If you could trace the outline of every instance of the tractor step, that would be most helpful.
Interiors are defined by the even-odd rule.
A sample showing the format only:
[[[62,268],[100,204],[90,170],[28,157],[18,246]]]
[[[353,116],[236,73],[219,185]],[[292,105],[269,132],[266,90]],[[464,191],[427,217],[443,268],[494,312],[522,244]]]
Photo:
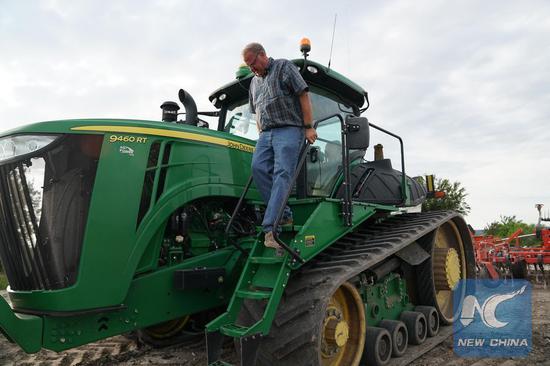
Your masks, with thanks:
[[[281,255],[281,257],[250,257],[249,259],[250,263],[259,264],[276,264],[281,263],[285,260],[284,259]]]
[[[236,292],[236,296],[242,298],[257,299],[255,300],[263,299],[267,299],[271,297],[272,292],[257,290],[248,291],[246,290],[240,290]]]
[[[233,336],[239,340],[238,344],[239,352],[241,357],[240,366],[255,366],[259,345],[263,337],[261,333],[258,333],[247,336]],[[206,332],[207,346],[207,366],[235,366],[220,359],[223,340],[223,334],[219,332],[214,332],[210,333]],[[222,327],[223,329],[227,327]]]
[[[228,324],[221,327],[220,328],[220,332],[225,335],[227,336],[234,337],[240,337],[244,335],[248,329],[247,327],[241,326],[234,324]]]

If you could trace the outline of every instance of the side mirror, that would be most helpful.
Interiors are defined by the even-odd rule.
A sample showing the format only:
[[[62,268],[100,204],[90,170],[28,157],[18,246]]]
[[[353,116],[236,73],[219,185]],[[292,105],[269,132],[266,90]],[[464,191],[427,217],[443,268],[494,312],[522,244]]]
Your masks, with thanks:
[[[348,149],[353,150],[353,149],[357,150],[366,149],[369,147],[370,137],[369,128],[369,124],[367,118],[363,117],[358,117],[348,116],[345,121],[347,133],[347,143]]]

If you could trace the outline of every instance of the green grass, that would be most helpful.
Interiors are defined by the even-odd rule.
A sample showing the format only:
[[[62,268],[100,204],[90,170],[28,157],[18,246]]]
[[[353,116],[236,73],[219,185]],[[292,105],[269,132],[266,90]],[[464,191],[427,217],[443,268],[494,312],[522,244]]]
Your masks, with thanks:
[[[5,290],[8,285],[8,283],[6,275],[2,272],[0,272],[0,291],[3,290]]]

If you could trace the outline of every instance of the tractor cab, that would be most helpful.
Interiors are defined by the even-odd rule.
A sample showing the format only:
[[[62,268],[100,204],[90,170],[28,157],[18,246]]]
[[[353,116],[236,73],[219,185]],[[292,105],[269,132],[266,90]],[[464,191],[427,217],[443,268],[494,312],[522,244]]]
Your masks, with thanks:
[[[403,155],[401,161],[402,171],[394,170],[390,160],[381,158],[369,163],[365,159],[366,150],[369,145],[369,128],[375,128],[396,138],[402,143],[400,138],[365,121],[363,131],[355,130],[346,132],[349,136],[354,135],[355,144],[354,149],[344,142],[343,128],[350,118],[358,118],[368,107],[368,94],[364,89],[337,72],[306,58],[292,60],[309,86],[309,93],[312,104],[314,123],[319,137],[314,144],[307,147],[305,160],[293,192],[296,198],[318,197],[343,198],[344,190],[341,184],[344,180],[345,166],[350,167],[355,190],[352,194],[354,200],[383,204],[388,204],[404,206],[417,204],[425,198],[425,191],[421,185],[404,175],[404,160]],[[255,116],[250,112],[248,91],[253,75],[247,66],[243,66],[236,72],[236,80],[220,88],[211,94],[209,100],[220,109],[218,130],[256,141],[258,137]],[[367,179],[373,189],[366,191]]]
[[[319,138],[307,151],[307,155],[303,176],[299,179],[298,190],[302,196],[315,196],[330,197],[333,193],[333,189],[338,172],[342,170],[341,148],[342,144],[340,120],[336,115],[340,115],[343,119],[349,116],[358,116],[359,109],[363,102],[364,98],[360,98],[363,90],[353,84],[345,84],[343,77],[339,82],[336,78],[337,73],[329,70],[318,64],[310,61],[302,74],[308,83],[310,96],[313,108],[313,116]],[[209,99],[216,102],[222,110],[220,121],[218,126],[220,130],[253,140],[258,138],[255,116],[250,111],[248,101],[248,88],[253,75],[249,72],[246,76],[242,76],[234,82],[225,86],[212,94]],[[364,156],[365,150],[361,149],[353,153],[354,160],[359,160]],[[332,86],[344,92],[345,97],[328,88]],[[303,60],[293,60],[297,67],[303,67]],[[320,72],[325,73],[324,78],[320,78]],[[332,85],[326,83],[326,80],[332,80]],[[356,97],[355,102],[348,94]],[[359,100],[361,105],[356,104]]]

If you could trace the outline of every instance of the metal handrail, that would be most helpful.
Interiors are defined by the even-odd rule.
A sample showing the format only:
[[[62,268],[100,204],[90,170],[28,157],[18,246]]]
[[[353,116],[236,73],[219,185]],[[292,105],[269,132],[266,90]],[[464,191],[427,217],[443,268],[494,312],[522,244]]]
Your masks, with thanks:
[[[341,127],[342,151],[343,162],[344,188],[344,198],[342,202],[342,213],[345,226],[352,227],[352,196],[350,184],[351,184],[350,171],[349,151],[347,143],[347,134],[348,132],[347,127],[343,118],[339,113],[338,118],[340,119]]]
[[[251,185],[253,178],[251,174],[241,195],[237,204],[225,229],[225,233],[224,234],[225,238],[229,238],[229,231],[232,225],[237,214],[241,207],[245,197]],[[244,254],[247,255],[248,253],[236,242],[232,242],[231,244]]]
[[[402,177],[402,183],[401,192],[403,200],[402,204],[406,204],[407,199],[406,180],[405,166],[404,153],[404,146],[403,141],[401,137],[382,128],[369,122],[369,126],[370,126],[397,139],[399,140],[400,146],[401,157]]]

